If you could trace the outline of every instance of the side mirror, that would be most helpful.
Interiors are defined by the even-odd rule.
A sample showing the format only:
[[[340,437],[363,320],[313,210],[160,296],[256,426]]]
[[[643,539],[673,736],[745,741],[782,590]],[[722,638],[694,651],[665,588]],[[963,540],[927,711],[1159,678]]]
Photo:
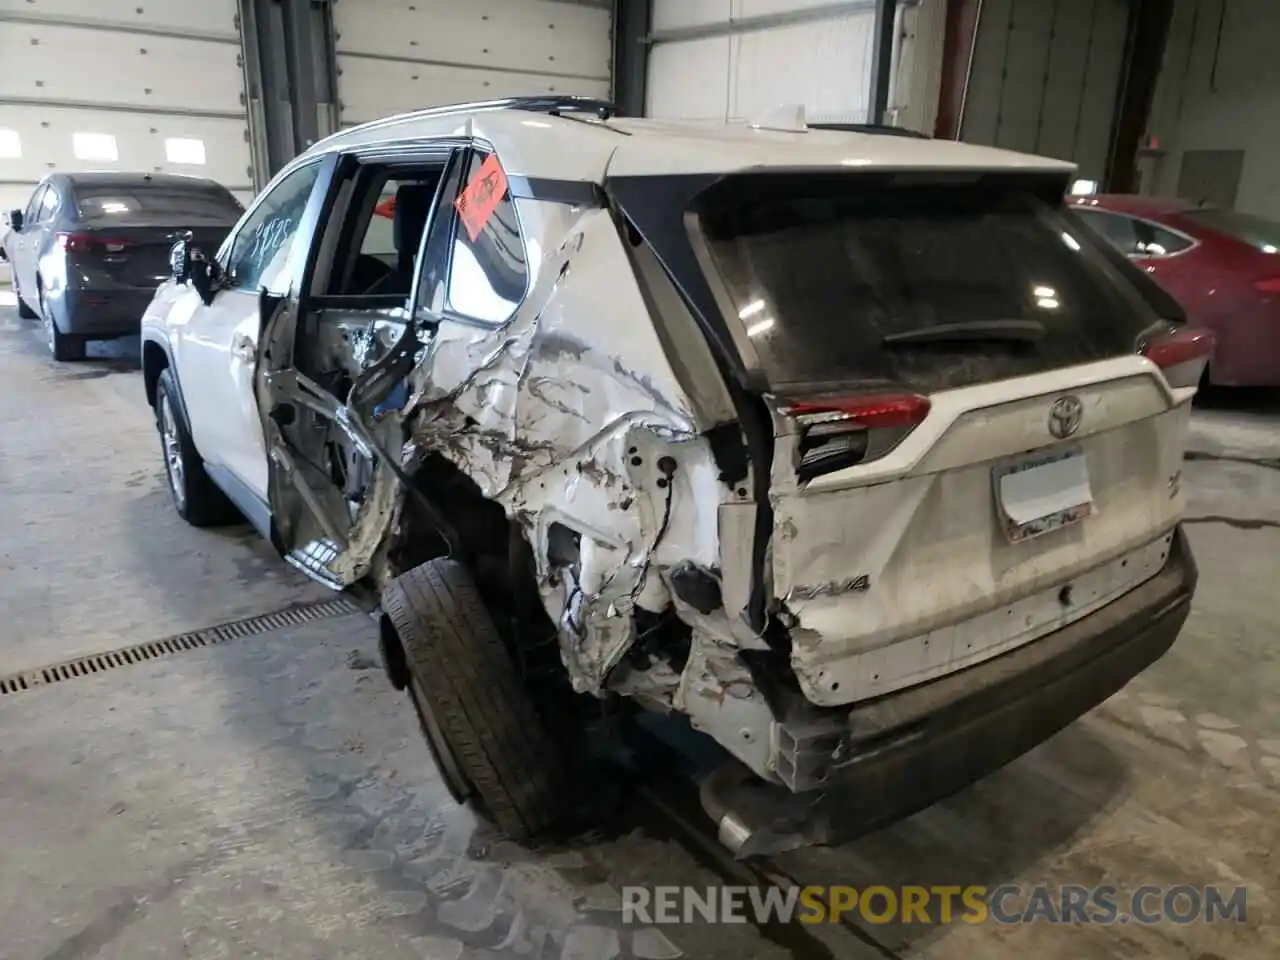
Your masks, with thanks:
[[[8,216],[11,229],[15,232],[21,232],[23,228],[25,220],[24,211],[15,209],[10,211]]]
[[[223,276],[221,268],[217,261],[207,257],[201,248],[184,241],[186,248],[187,274],[190,281],[206,306],[210,305],[217,293],[222,287]]]
[[[184,285],[189,281],[191,274],[191,247],[188,239],[180,239],[171,246],[169,260],[172,278],[180,285]]]

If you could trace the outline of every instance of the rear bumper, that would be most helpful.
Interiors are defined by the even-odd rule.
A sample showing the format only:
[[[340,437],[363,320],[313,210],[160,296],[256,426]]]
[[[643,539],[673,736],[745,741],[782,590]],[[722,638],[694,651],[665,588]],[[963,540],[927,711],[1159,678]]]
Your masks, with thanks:
[[[107,338],[136,334],[140,331],[141,318],[156,293],[150,289],[128,289],[94,290],[79,289],[65,291],[59,305],[55,308],[59,329],[66,335]]]
[[[791,793],[779,785],[761,789],[730,783],[720,792],[704,790],[704,805],[717,820],[746,808],[761,822],[733,824],[733,834],[745,838],[759,833],[758,848],[770,837],[786,839],[788,846],[845,840],[915,812],[995,770],[1033,748],[1121,689],[1127,682],[1158,659],[1172,645],[1188,615],[1198,573],[1183,530],[1173,532],[1166,566],[1155,577],[1099,610],[1054,633],[970,669],[853,707],[835,728],[830,722],[783,723],[784,756],[790,754],[797,791],[823,790],[820,801],[813,792]]]

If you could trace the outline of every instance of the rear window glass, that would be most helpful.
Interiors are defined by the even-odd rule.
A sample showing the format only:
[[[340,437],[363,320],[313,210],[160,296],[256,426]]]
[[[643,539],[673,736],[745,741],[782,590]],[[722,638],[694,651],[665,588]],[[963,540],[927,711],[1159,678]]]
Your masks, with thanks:
[[[775,386],[819,386],[857,382],[890,382],[928,391],[1023,375],[1134,352],[1137,336],[1158,320],[1139,293],[1096,246],[1102,242],[1035,193],[1006,178],[959,183],[898,185],[888,177],[763,176],[725,180],[705,193],[700,218],[715,264],[768,377]]]
[[[1181,215],[1186,219],[1240,240],[1254,246],[1267,253],[1280,253],[1280,224],[1260,217],[1218,208],[1203,208],[1183,211]]]
[[[135,188],[76,186],[77,205],[82,220],[139,223],[155,223],[161,225],[229,224],[235,222],[243,212],[242,204],[229,192],[211,188],[185,190],[168,187],[147,188],[140,185]]]

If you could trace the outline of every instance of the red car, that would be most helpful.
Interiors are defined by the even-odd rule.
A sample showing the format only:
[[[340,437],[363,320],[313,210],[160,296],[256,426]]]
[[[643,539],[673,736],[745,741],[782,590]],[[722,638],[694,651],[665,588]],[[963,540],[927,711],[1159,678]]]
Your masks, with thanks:
[[[1071,198],[1079,217],[1141,267],[1184,307],[1192,323],[1213,330],[1217,344],[1207,375],[1211,384],[1229,386],[1280,386],[1280,223],[1215,207],[1201,206],[1185,201],[1123,195],[1096,195]]]

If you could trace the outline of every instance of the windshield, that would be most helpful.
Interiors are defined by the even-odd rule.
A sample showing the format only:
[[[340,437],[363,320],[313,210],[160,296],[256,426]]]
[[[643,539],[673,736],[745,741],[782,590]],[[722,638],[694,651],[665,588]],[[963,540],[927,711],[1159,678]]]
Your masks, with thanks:
[[[1010,178],[955,183],[897,185],[892,178],[785,174],[726,179],[705,194],[700,219],[716,266],[771,384],[797,386],[884,380],[928,391],[1029,374],[1133,352],[1136,338],[1158,319],[1125,276],[1097,248],[1089,232]]]
[[[230,192],[211,184],[199,184],[186,188],[167,185],[151,187],[143,184],[132,187],[108,186],[76,186],[77,204],[81,221],[122,225],[194,226],[199,225],[230,225],[235,223],[243,212],[242,206]]]
[[[1265,253],[1280,253],[1280,224],[1260,217],[1219,208],[1202,208],[1184,211],[1181,215],[1189,220],[1237,239],[1256,247]]]

